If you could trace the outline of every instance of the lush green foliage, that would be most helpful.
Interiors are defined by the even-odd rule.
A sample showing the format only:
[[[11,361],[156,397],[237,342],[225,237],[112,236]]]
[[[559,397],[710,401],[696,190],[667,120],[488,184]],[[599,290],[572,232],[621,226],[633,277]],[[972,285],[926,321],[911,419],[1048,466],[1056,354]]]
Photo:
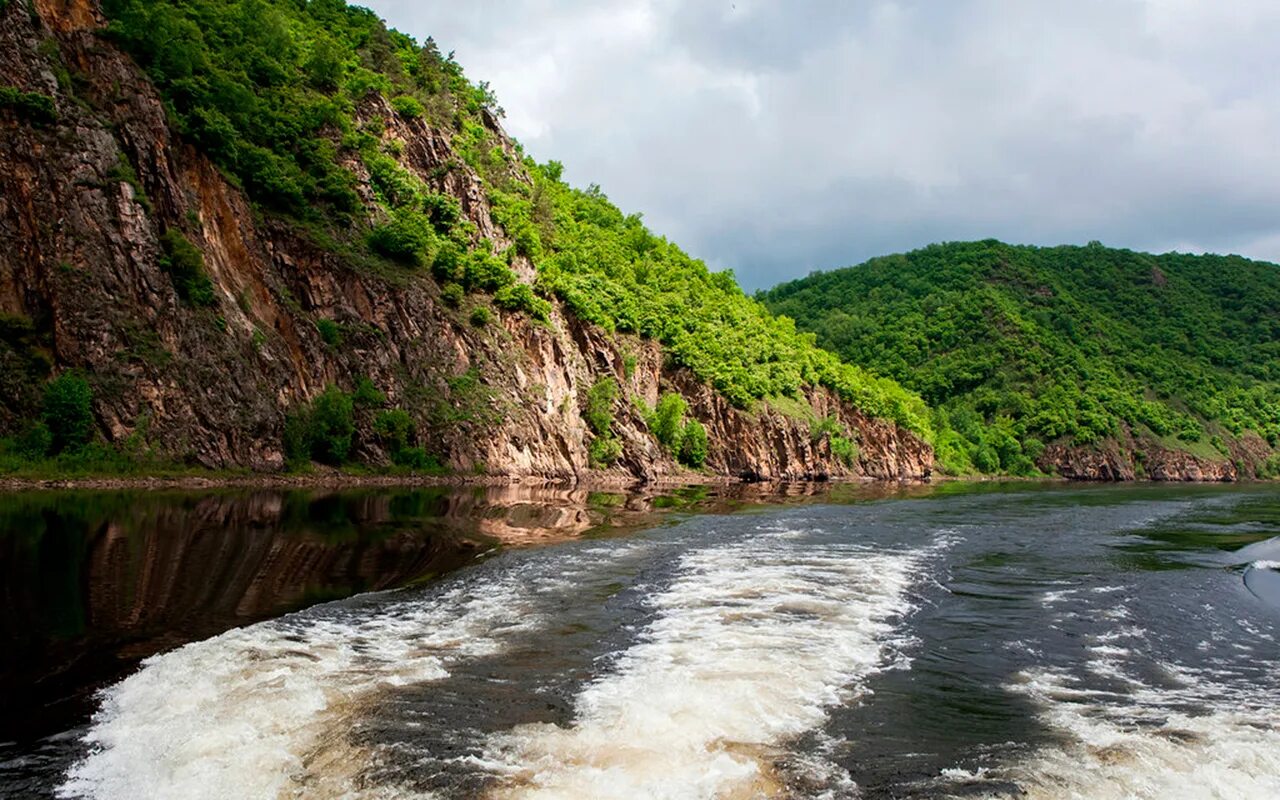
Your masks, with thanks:
[[[686,465],[695,468],[701,468],[705,463],[708,452],[708,437],[704,426],[694,418],[687,422],[682,431],[680,448],[678,456],[679,460]]]
[[[493,294],[493,307],[550,320],[550,297],[560,298],[574,315],[612,331],[631,332],[662,342],[674,364],[686,367],[741,408],[772,396],[793,396],[810,386],[827,386],[870,415],[888,418],[929,437],[929,415],[921,400],[892,381],[872,375],[814,346],[813,338],[743,294],[730,273],[716,273],[643,227],[638,216],[625,216],[595,187],[580,192],[562,183],[557,163],[538,166],[498,140],[489,117],[501,112],[487,86],[470,84],[456,63],[429,40],[422,46],[383,25],[371,12],[331,0],[104,0],[109,36],[134,57],[156,83],[180,131],[240,182],[254,201],[267,210],[326,224],[338,240],[349,243],[348,230],[354,222],[355,244],[406,267],[427,266],[442,286]],[[514,244],[498,252],[464,220],[456,200],[437,193],[397,161],[404,144],[383,136],[388,120],[370,116],[370,99],[380,94],[401,119],[422,119],[438,129],[453,131],[452,149],[486,181],[495,218]],[[538,270],[536,290],[519,283],[512,261],[528,258]],[[362,210],[356,177],[364,166],[377,207]],[[490,309],[477,305],[469,317],[477,327],[488,323]],[[460,305],[456,289],[447,289],[446,303]]]
[[[205,271],[203,257],[198,249],[185,238],[179,230],[170,228],[161,237],[161,242],[164,252],[159,262],[162,269],[169,274],[180,298],[192,306],[201,307],[213,306],[217,303],[213,284]]]
[[[857,462],[859,454],[858,447],[855,441],[840,435],[833,435],[830,439],[830,447],[833,455],[838,459],[847,467],[851,467]]]
[[[740,408],[769,396],[792,396],[807,386],[826,385],[870,415],[888,418],[922,434],[929,435],[928,411],[920,399],[891,380],[878,378],[815,347],[812,335],[799,333],[790,319],[772,316],[761,304],[743,294],[730,272],[714,273],[666,240],[649,232],[637,216],[624,216],[596,186],[580,192],[560,181],[561,166],[554,162],[542,166],[526,160],[533,184],[512,180],[490,190],[496,217],[516,242],[517,251],[533,259],[539,270],[538,290],[561,299],[576,316],[610,330],[633,333],[662,342],[675,363],[689,368]]]
[[[594,466],[607,466],[615,462],[622,454],[621,444],[615,436],[596,436],[589,445],[589,461]]]
[[[441,472],[441,466],[437,460],[427,454],[424,448],[416,444],[417,430],[413,419],[406,411],[397,408],[380,411],[374,421],[374,432],[388,451],[392,461],[395,465],[415,471]]]
[[[662,394],[647,421],[651,432],[660,443],[672,452],[678,452],[683,420],[688,404],[681,395],[675,392]]]
[[[582,415],[591,429],[597,436],[606,436],[610,433],[614,416],[613,409],[618,397],[618,384],[613,378],[605,377],[596,382],[587,392],[585,408]]]
[[[68,450],[78,448],[88,443],[92,438],[94,422],[92,408],[93,393],[89,383],[82,377],[73,373],[63,373],[46,385],[41,423],[45,429],[36,436],[44,446],[41,452],[32,455],[56,454]]]
[[[1280,442],[1280,267],[1236,257],[1143,254],[1094,245],[1035,249],[985,241],[939,245],[784,284],[761,296],[768,306],[818,335],[818,343],[918,391],[935,407],[936,446],[940,463],[956,471],[1031,473],[1046,441],[1089,443],[1119,435],[1122,426],[1188,448],[1216,434],[1255,431],[1274,445]]]
[[[331,465],[338,466],[346,462],[352,445],[355,428],[354,423],[354,401],[351,395],[334,386],[328,386],[309,406],[293,413],[286,422],[284,438],[286,456],[293,467],[300,466],[311,460]]]
[[[388,29],[373,13],[338,0],[105,0],[103,7],[110,20],[109,34],[141,64],[160,89],[185,135],[198,144],[266,206],[300,216],[343,215],[358,207],[352,175],[339,165],[333,135],[353,132],[352,109],[373,91],[392,97],[396,111],[409,117],[440,109],[441,122],[449,122],[455,112],[476,114],[489,95],[468,83],[452,58],[442,56],[430,40],[421,48],[408,37]]]
[[[680,394],[672,392],[662,394],[653,410],[644,409],[646,421],[652,434],[679,462],[698,469],[704,465],[708,452],[709,443],[705,427],[695,419],[685,420],[688,404]]]
[[[316,321],[316,328],[322,340],[328,346],[332,348],[340,347],[343,341],[343,334],[341,328],[338,323],[331,319],[325,318],[321,318]]]
[[[58,115],[52,99],[44,94],[24,92],[12,86],[0,86],[0,110],[10,110],[20,119],[37,126],[47,126],[57,121]]]
[[[594,436],[589,448],[589,456],[593,465],[606,466],[617,460],[622,454],[621,444],[613,434],[614,408],[619,395],[618,383],[611,377],[600,378],[587,392],[583,416]]]

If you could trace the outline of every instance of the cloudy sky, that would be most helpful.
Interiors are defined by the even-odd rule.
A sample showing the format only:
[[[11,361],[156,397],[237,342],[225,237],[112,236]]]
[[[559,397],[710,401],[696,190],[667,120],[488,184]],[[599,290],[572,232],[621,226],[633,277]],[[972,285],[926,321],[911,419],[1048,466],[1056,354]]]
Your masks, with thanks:
[[[599,183],[614,201],[716,268],[733,268],[748,289],[937,241],[993,237],[1036,244],[1101,242],[1134,249],[1233,252],[1280,261],[1280,3],[1273,0],[656,0],[367,1],[396,28],[454,52],[472,80],[489,80],[507,114],[506,126],[536,159],[563,161],[570,183]]]

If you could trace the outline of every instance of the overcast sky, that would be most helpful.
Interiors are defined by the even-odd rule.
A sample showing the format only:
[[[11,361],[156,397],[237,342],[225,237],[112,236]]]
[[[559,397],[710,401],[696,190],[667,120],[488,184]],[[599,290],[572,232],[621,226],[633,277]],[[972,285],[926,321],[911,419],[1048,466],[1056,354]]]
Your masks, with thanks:
[[[1136,249],[1231,252],[1280,261],[1280,3],[1275,0],[811,0],[561,0],[431,0],[370,0],[367,4],[400,30],[453,51],[471,79],[490,81],[506,113],[506,127],[537,160],[560,159],[571,184],[598,183],[625,212],[642,212],[649,226],[716,268],[732,268],[748,290],[936,241],[993,237],[1035,244],[1102,242]]]

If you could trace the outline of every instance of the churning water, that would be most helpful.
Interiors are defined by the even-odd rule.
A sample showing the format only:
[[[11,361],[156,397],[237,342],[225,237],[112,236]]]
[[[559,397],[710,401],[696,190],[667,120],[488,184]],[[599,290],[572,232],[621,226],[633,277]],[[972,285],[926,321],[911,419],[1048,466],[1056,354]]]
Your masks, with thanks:
[[[84,798],[702,798],[815,797],[1280,798],[1280,572],[1280,492],[1268,487],[1022,487],[941,490],[932,496],[844,505],[812,505],[689,518],[627,536],[503,552],[421,588],[368,594],[238,629],[149,658],[136,673],[108,689],[57,794]]]

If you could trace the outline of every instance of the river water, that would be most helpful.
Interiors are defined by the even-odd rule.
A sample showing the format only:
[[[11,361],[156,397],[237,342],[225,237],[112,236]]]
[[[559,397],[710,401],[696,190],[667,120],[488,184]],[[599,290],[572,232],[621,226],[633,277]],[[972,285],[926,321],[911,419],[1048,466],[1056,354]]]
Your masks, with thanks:
[[[706,490],[662,496],[585,495],[504,498],[489,494],[367,492],[354,495],[133,499],[52,545],[43,538],[68,527],[65,498],[31,500],[25,513],[5,515],[4,575],[28,576],[33,564],[56,582],[11,581],[5,687],[7,744],[0,748],[0,794],[100,798],[784,798],[1276,798],[1280,792],[1280,493],[1276,486],[945,485],[888,495],[841,489],[777,504]],[[187,554],[184,569],[160,552],[171,539]],[[17,530],[22,518],[46,520],[43,534]],[[54,565],[78,560],[80,571],[63,576]],[[119,527],[116,557],[103,537]]]

